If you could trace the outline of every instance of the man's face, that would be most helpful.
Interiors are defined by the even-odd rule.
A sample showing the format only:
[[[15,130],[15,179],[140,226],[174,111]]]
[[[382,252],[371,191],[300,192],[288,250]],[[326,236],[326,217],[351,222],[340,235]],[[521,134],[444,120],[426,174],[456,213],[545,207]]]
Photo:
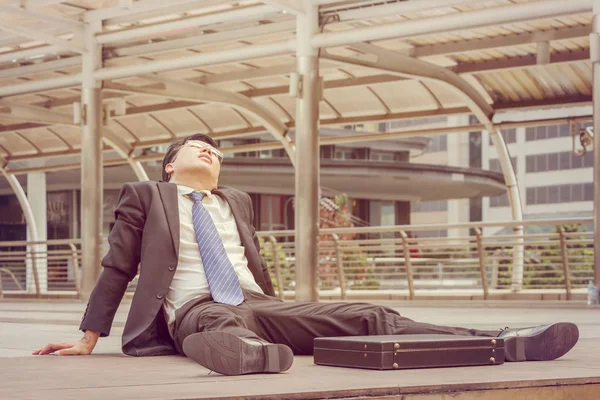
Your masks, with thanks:
[[[183,175],[196,175],[201,176],[207,174],[212,178],[216,180],[220,172],[220,167],[223,157],[222,153],[217,149],[213,148],[209,143],[197,140],[189,140],[180,148],[174,160],[165,167],[166,171],[173,175],[173,173]]]

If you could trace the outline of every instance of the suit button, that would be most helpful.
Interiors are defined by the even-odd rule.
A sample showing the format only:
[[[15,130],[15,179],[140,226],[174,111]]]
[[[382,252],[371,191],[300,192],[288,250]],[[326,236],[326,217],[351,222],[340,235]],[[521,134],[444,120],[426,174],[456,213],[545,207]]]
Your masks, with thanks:
[[[168,269],[170,270],[168,271],[173,271],[175,270],[175,266],[176,265],[172,264],[170,265],[169,265]]]
[[[160,292],[155,296],[159,299],[162,299],[164,296],[164,292]]]

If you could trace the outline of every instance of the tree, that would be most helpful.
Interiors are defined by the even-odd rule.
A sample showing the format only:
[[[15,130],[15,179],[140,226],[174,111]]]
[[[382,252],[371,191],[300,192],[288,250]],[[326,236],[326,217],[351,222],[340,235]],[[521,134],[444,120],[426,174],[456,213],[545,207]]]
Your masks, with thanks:
[[[358,288],[376,288],[381,286],[374,276],[374,272],[362,250],[357,247],[341,247],[343,269],[347,287]],[[348,205],[349,201],[347,194],[339,194],[333,200],[322,198],[320,204],[320,229],[333,228],[346,228],[355,227]],[[324,245],[320,247],[320,256],[319,269],[320,285],[322,289],[334,288],[340,285],[337,268],[336,252],[333,244],[327,247],[324,243],[333,243],[334,237],[330,234],[321,234],[319,240]],[[344,241],[356,239],[356,233],[338,235],[340,240]]]

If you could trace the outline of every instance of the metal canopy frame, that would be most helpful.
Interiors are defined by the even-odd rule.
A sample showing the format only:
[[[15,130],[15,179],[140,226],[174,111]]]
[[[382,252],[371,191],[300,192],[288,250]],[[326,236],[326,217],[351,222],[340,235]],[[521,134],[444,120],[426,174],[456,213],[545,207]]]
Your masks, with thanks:
[[[473,113],[491,134],[507,185],[514,221],[522,221],[520,198],[508,151],[493,117],[500,108],[588,102],[593,98],[587,81],[591,75],[584,63],[592,56],[594,81],[600,72],[597,11],[600,0],[537,0],[515,4],[508,2],[490,8],[482,7],[474,0],[441,0],[396,2],[320,0],[247,0],[235,7],[227,0],[175,0],[166,4],[158,0],[131,1],[128,7],[105,7],[80,13],[70,10],[62,17],[46,15],[46,7],[66,9],[78,0],[63,4],[61,0],[47,0],[36,3],[7,2],[0,7],[0,16],[9,15],[31,21],[41,20],[63,27],[52,34],[32,29],[31,24],[17,27],[0,21],[0,28],[17,36],[0,41],[0,46],[24,43],[23,37],[43,42],[0,53],[0,63],[42,55],[41,62],[0,71],[0,106],[8,112],[0,113],[0,118],[26,122],[0,126],[0,134],[55,125],[73,125],[72,115],[52,110],[80,100],[82,107],[82,194],[83,276],[82,293],[89,295],[99,271],[100,248],[98,235],[101,217],[103,141],[111,146],[134,170],[139,180],[149,179],[134,151],[157,142],[131,140],[104,126],[108,120],[155,113],[164,110],[186,109],[205,103],[226,105],[248,122],[247,128],[216,131],[198,117],[215,138],[255,136],[267,129],[280,143],[264,144],[285,149],[296,168],[296,201],[298,300],[316,300],[319,166],[319,124],[340,124],[458,113]],[[372,87],[406,82],[432,82],[433,87],[421,85],[435,103],[435,108],[420,112],[399,112],[388,105]],[[568,16],[586,20],[578,15],[590,13],[594,5],[594,23],[582,26],[575,25],[544,31],[507,33],[488,37],[464,36],[459,32]],[[326,97],[330,91],[365,88],[379,101],[383,112],[348,116]],[[167,99],[166,104],[129,105],[123,115],[112,115],[103,105],[103,91],[105,100],[120,97],[151,96]],[[23,191],[7,163],[26,156],[6,154],[1,172],[8,179],[24,209],[30,230],[35,224]],[[20,96],[55,90],[70,91],[80,87],[82,93],[35,103],[21,100]],[[549,68],[557,68],[571,79],[578,92],[557,93]],[[513,291],[521,289],[523,270],[523,246],[516,246],[513,273]],[[470,56],[470,52],[492,51],[513,46],[517,55],[480,61]],[[65,70],[58,76],[24,82],[7,81],[22,73],[33,74]],[[252,68],[210,74],[202,69],[227,64],[248,65]],[[171,78],[168,71],[189,70],[206,72],[201,78]],[[534,81],[529,68],[543,78],[532,86],[530,98],[519,97],[518,88]],[[254,66],[257,60],[294,54],[285,64]],[[288,94],[297,99],[295,117],[276,98]],[[283,75],[291,83],[256,87],[247,82],[263,78],[281,81]],[[595,195],[600,199],[600,158],[595,156]],[[198,54],[175,57],[159,57],[163,52],[186,49]],[[454,40],[428,43],[427,35],[447,35],[454,31]],[[579,49],[551,47],[549,42],[577,41]],[[447,92],[461,100],[461,106],[445,106]],[[506,70],[526,71],[509,84]],[[132,63],[131,58],[157,53],[158,58]],[[533,43],[538,54],[523,55],[522,47]],[[596,284],[600,286],[600,251],[596,255]],[[336,117],[321,116],[320,100]],[[595,206],[595,231],[600,232],[600,214]],[[322,80],[331,70],[345,77]],[[592,32],[588,50],[580,40]],[[193,49],[198,45],[213,46],[211,52]],[[296,127],[295,143],[290,140],[288,129]],[[250,114],[260,127],[245,118],[242,114]],[[217,46],[236,41],[244,46]],[[596,99],[600,84],[594,83],[594,103]],[[227,85],[246,85],[246,90],[231,88]],[[515,235],[520,238],[523,229],[516,226]],[[135,78],[144,82],[132,84],[128,79]],[[72,147],[62,154],[76,154]],[[556,94],[548,100],[544,92]]]
[[[499,160],[506,183],[512,212],[513,221],[522,221],[523,215],[521,200],[515,173],[507,147],[498,127],[492,121],[495,111],[485,100],[469,83],[453,72],[430,63],[407,56],[395,53],[367,43],[361,43],[351,46],[369,55],[374,55],[378,58],[373,61],[354,60],[350,58],[337,56],[326,53],[324,58],[352,65],[359,65],[376,69],[382,71],[396,73],[403,76],[441,83],[451,88],[464,97],[465,102],[471,111],[479,120],[490,134],[498,153]],[[522,287],[523,269],[523,226],[519,225],[514,228],[517,244],[515,248],[513,263],[512,290],[517,291]]]
[[[114,84],[110,86],[113,89],[128,93],[141,93],[174,99],[213,103],[214,104],[226,104],[233,108],[253,115],[275,138],[279,140],[289,157],[293,165],[295,165],[295,152],[288,136],[288,127],[267,108],[238,93],[233,93],[208,87],[204,85],[178,80],[161,77],[157,75],[144,75],[142,77],[148,80],[160,83],[160,88],[140,87],[136,88],[124,85]]]

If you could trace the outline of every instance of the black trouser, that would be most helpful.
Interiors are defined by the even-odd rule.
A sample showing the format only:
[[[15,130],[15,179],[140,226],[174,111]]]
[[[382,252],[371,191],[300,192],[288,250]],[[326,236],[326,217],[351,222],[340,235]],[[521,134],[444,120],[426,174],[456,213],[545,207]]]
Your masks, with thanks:
[[[177,311],[174,339],[177,349],[181,354],[183,340],[190,334],[206,331],[219,331],[228,332],[240,337],[262,339],[272,343],[284,344],[290,347],[296,355],[310,355],[313,351],[313,338],[318,337],[379,335],[402,334],[444,334],[495,337],[500,331],[487,331],[455,327],[448,327],[416,322],[401,315],[393,309],[364,303],[327,303],[305,302],[284,302],[277,298],[250,291],[244,291],[245,301],[237,307],[213,302],[210,295],[191,301]]]

